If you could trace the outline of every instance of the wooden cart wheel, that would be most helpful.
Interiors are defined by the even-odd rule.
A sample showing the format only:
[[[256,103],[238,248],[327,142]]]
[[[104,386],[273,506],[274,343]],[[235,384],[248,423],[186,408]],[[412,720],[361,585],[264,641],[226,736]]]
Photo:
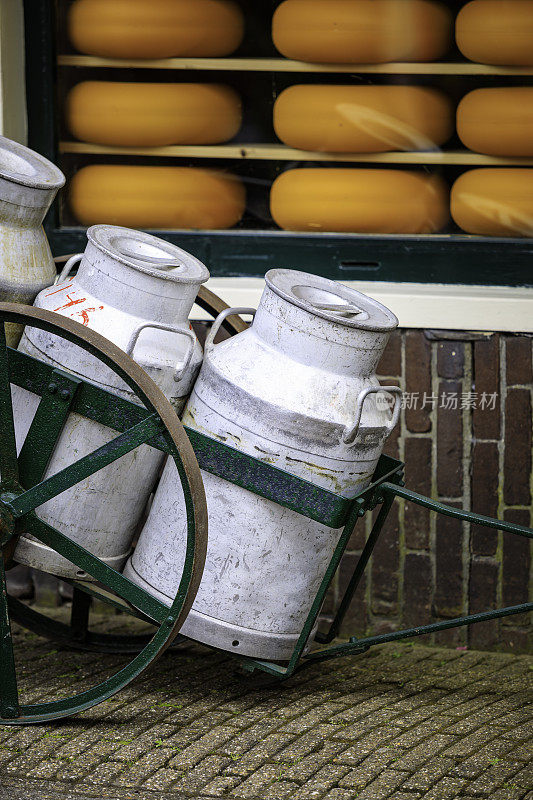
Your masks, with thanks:
[[[222,299],[205,287],[201,286],[195,303],[214,317],[218,316],[219,313],[229,307]],[[242,332],[247,329],[248,325],[239,315],[230,315],[223,320],[222,327],[231,335]]]
[[[65,624],[31,608],[15,598],[9,598],[9,607],[12,620],[35,634],[49,639],[69,649],[75,650],[119,654],[139,653],[150,640],[151,635],[119,634],[108,634],[91,631],[89,627],[89,612],[92,599],[87,593],[75,587],[73,594],[70,624]],[[229,307],[219,296],[202,286],[197,297],[196,304],[215,318],[222,311]],[[232,315],[223,321],[222,326],[231,336],[247,329],[247,324],[239,315]],[[54,262],[60,267],[73,255],[55,257]],[[183,639],[178,636],[173,642],[178,645]]]
[[[72,715],[106,700],[144,672],[175,638],[193,603],[202,575],[207,544],[207,510],[200,470],[188,438],[172,407],[156,385],[136,363],[105,338],[76,322],[48,311],[9,303],[0,303],[0,578],[0,723],[13,725],[41,722]],[[33,536],[89,574],[111,593],[137,609],[157,627],[155,633],[127,666],[93,688],[68,698],[31,705],[20,705],[11,634],[10,611],[17,603],[8,604],[5,577],[5,561],[10,558],[17,536],[24,533]],[[37,507],[144,443],[150,443],[172,455],[178,469],[187,509],[187,547],[183,573],[172,605],[167,607],[66,536],[41,520],[35,512]],[[24,443],[25,452],[36,453],[29,480],[27,470],[20,470],[16,447],[10,384],[15,379],[13,366],[17,355],[6,346],[5,323],[28,324],[55,334],[77,345],[105,364],[130,387],[144,407],[134,406],[141,420],[129,428],[126,421],[115,439],[46,479],[42,478],[61,432],[57,408],[54,412],[54,425],[42,426],[50,417],[49,396],[44,387],[41,401]],[[88,415],[106,424],[114,396],[82,381],[82,389],[91,391],[92,401]],[[63,422],[69,414],[67,402]]]

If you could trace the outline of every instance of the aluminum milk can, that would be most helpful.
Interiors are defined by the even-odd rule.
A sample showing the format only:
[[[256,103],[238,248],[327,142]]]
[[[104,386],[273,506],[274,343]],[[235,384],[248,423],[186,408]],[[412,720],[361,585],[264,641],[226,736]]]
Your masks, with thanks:
[[[56,271],[49,245],[42,224],[43,220],[57,192],[65,183],[64,175],[55,165],[37,153],[11,140],[0,136],[0,300],[30,304],[42,289],[52,283],[56,275]],[[22,334],[22,326],[9,323],[6,327],[7,344],[15,348]]]
[[[395,403],[393,411],[374,373],[391,331],[397,326],[397,317],[379,303],[343,285],[320,277],[291,270],[277,269],[267,272],[266,285],[251,328],[215,346],[214,335],[227,311],[217,317],[206,343],[203,366],[183,415],[184,424],[264,461],[349,499],[369,484],[386,439],[399,416],[399,387],[387,387]],[[198,595],[182,630],[186,636],[229,651],[269,659],[289,659],[341,533],[203,471],[209,514],[209,539],[206,566]],[[166,468],[136,548],[123,573],[168,605],[174,596],[184,560],[186,521],[181,488],[171,468]]]
[[[202,350],[190,326],[188,316],[200,286],[210,275],[200,261],[174,245],[142,232],[114,226],[96,225],[87,230],[88,243],[84,254],[69,259],[58,282],[40,293],[34,305],[69,317],[99,332],[133,357],[173,402],[178,412],[182,410],[200,366]],[[132,538],[162,464],[163,454],[146,445],[142,446],[41,506],[38,512],[42,519],[63,532],[114,568],[121,569],[129,553]],[[27,326],[18,349],[84,378],[122,397],[138,402],[127,385],[101,362],[76,346],[50,333]],[[118,433],[95,422],[71,413],[62,432],[45,477],[53,474],[114,438]],[[29,537],[20,537],[15,554],[18,562],[64,577],[88,579],[86,575],[57,553]],[[21,447],[39,401],[37,395],[13,386],[17,445]],[[76,261],[80,261],[76,277],[68,278],[68,272]]]

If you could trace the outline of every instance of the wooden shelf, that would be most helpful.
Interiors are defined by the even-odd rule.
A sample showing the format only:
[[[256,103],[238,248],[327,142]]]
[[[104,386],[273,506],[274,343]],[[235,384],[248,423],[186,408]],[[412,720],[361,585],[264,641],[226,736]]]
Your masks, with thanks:
[[[250,160],[337,162],[389,164],[454,165],[479,166],[533,166],[533,158],[494,157],[467,151],[405,152],[396,152],[361,154],[311,152],[289,148],[279,144],[231,144],[204,146],[126,147],[106,146],[80,142],[62,141],[59,145],[59,152],[95,155],[117,155],[189,158],[205,158]]]
[[[101,68],[130,68],[187,70],[276,72],[372,74],[452,75],[495,76],[533,76],[533,67],[511,67],[486,65],[469,62],[435,62],[419,63],[401,62],[365,65],[340,65],[308,63],[281,58],[178,58],[156,59],[115,59],[81,55],[59,55],[58,66]]]

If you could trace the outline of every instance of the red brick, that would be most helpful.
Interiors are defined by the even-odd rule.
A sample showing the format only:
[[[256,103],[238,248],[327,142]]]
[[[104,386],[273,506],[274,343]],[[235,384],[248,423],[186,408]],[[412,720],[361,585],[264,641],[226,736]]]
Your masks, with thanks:
[[[465,350],[464,344],[460,342],[448,341],[438,342],[437,349],[437,371],[439,376],[447,379],[451,379],[463,377],[464,370]]]
[[[427,496],[431,496],[431,459],[432,443],[430,438],[415,437],[406,437],[405,445],[406,485],[412,490]],[[430,514],[428,510],[406,500],[404,506],[404,518],[405,540],[407,547],[414,549],[427,549],[429,545]]]
[[[386,441],[383,449],[383,453],[394,458],[399,459],[399,438],[401,433],[400,424],[398,424],[392,432]]]
[[[462,615],[464,611],[463,590],[463,533],[461,521],[441,515],[436,516],[436,541],[435,552],[436,570],[434,604],[436,613],[439,618],[451,618]],[[459,504],[449,504],[454,506]]]
[[[379,363],[376,371],[379,376],[394,376],[399,377],[401,373],[401,343],[402,339],[400,330],[396,330],[391,334],[386,348]]]
[[[476,512],[488,516],[497,517],[498,511],[499,463],[498,447],[496,443],[476,441],[473,446],[472,459],[471,487],[472,495],[471,508]],[[477,525],[471,525],[471,550],[473,554],[493,556],[496,552],[498,543],[498,534],[493,530]]]
[[[391,434],[386,441],[383,450],[384,454],[388,455],[394,458],[399,458],[399,439],[401,432],[401,422],[398,422]],[[384,385],[399,385],[399,381],[396,379],[389,379],[383,380],[382,378],[381,383]]]
[[[507,606],[519,605],[529,601],[529,581],[531,561],[530,539],[508,532],[503,532],[502,586],[502,605]],[[513,509],[507,509],[503,517],[507,521],[529,527],[531,524],[529,511]],[[506,618],[505,622],[512,626],[519,627],[529,624],[530,619],[525,614]]]
[[[403,597],[403,623],[410,627],[429,623],[431,619],[432,579],[430,557],[428,553],[409,553],[405,555]]]
[[[427,432],[431,430],[430,407],[422,408],[424,392],[428,397],[431,393],[431,346],[422,331],[412,331],[406,331],[405,338],[406,364],[406,373],[405,377],[407,394],[411,396],[416,393],[420,398],[416,408],[405,408],[405,418],[408,429],[413,432]]]
[[[473,414],[474,435],[479,439],[498,439],[500,435],[500,405],[499,401],[500,379],[499,335],[495,335],[486,340],[475,342],[474,347],[473,370],[473,384],[478,398]],[[481,401],[482,395],[489,396],[497,394],[495,408],[491,408],[490,402],[483,407]]]
[[[367,613],[367,609],[365,597],[366,581],[366,574],[363,574],[361,581],[346,614],[342,628],[341,633],[346,636],[355,635],[360,636],[365,634],[368,626]],[[344,556],[339,569],[339,603],[342,598],[351,577],[357,564],[359,556],[348,554]]]
[[[526,389],[509,389],[505,401],[505,439],[504,462],[504,499],[507,505],[527,505],[531,502],[530,481],[531,470],[532,426],[532,413],[530,392]]]
[[[439,646],[453,648],[466,645],[467,637],[466,627],[460,627],[458,628],[452,628],[436,632],[435,637],[435,644]]]
[[[399,630],[400,626],[397,620],[391,619],[379,618],[374,620],[372,628],[373,633],[377,635],[385,634],[393,632]]]
[[[439,385],[439,399],[446,393],[447,396],[457,394],[459,401],[456,408],[440,408],[441,400],[437,412],[437,491],[440,496],[449,497],[463,497],[463,468],[462,464],[463,450],[463,426],[460,400],[462,389],[461,383],[453,381],[441,381]]]
[[[505,650],[517,653],[522,653],[530,655],[533,649],[533,628],[526,629],[516,628],[516,629],[504,627],[501,632],[499,644],[503,646]],[[522,614],[513,619],[523,619]]]
[[[399,540],[398,504],[397,501],[392,507],[374,550],[372,561],[372,599],[371,603],[373,613],[385,616],[396,615],[398,608],[399,562]]]
[[[481,561],[474,558],[471,562],[470,569],[469,596],[469,613],[473,614],[497,608],[497,588],[499,568],[497,562],[485,560]],[[474,624],[469,627],[469,646],[475,649],[491,649],[497,644],[499,636],[499,627],[498,620],[491,621]]]
[[[363,548],[366,541],[366,537],[365,518],[358,519],[347,545],[346,552],[359,552]]]
[[[506,378],[508,386],[514,384],[525,385],[533,383],[532,339],[527,337],[515,336],[508,336],[506,339]]]
[[[322,607],[320,611],[320,617],[324,617],[328,619],[332,618],[335,612],[337,605],[337,590],[335,584],[335,578],[327,591]]]

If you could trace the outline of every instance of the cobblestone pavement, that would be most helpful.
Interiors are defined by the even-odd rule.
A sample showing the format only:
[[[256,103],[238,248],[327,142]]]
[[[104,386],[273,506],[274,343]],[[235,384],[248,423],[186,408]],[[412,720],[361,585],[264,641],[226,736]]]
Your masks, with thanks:
[[[80,716],[54,724],[16,728],[0,728],[0,799],[37,798],[44,800],[87,800],[91,798],[201,800],[224,797],[234,800],[382,800],[450,800],[533,800],[533,680],[533,657],[438,649],[415,644],[385,645],[356,658],[325,662],[305,670],[283,685],[265,686],[237,676],[233,662],[222,655],[194,645],[167,652],[144,677],[109,701]],[[17,654],[23,673],[24,700],[51,699],[69,687],[87,688],[124,662],[117,657],[58,651],[53,644],[16,630]],[[123,617],[107,617],[104,626],[124,630]]]

